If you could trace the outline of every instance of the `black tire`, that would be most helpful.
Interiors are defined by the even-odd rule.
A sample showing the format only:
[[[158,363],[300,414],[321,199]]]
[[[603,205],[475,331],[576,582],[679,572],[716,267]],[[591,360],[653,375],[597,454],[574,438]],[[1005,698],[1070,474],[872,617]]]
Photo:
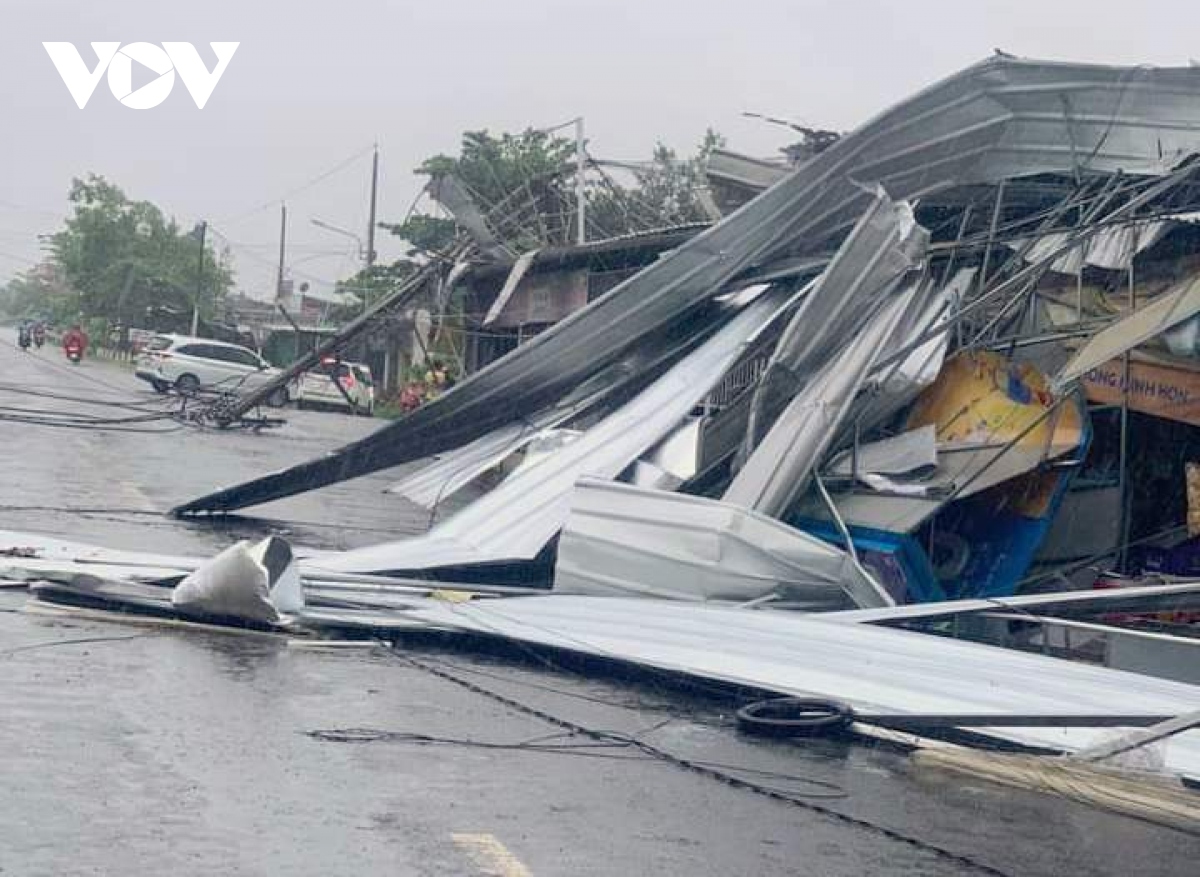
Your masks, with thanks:
[[[837,734],[845,730],[853,722],[853,710],[847,705],[834,700],[818,698],[782,697],[755,702],[740,708],[737,713],[738,728],[746,733],[778,738],[825,736]]]
[[[156,393],[164,394],[169,390],[170,386],[166,381],[160,380],[154,380],[150,382],[153,389]]]
[[[289,401],[289,395],[286,388],[279,388],[271,393],[266,400],[266,406],[274,408],[281,408],[286,406]]]
[[[174,385],[176,390],[180,395],[187,396],[194,396],[199,392],[201,384],[198,378],[194,375],[187,373],[179,376],[176,380]]]

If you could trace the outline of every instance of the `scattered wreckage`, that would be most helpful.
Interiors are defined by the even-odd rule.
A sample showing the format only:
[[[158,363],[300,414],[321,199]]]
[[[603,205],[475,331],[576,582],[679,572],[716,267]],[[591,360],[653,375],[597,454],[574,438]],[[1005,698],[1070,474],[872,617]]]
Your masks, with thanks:
[[[239,544],[211,561],[111,551],[7,533],[0,545],[33,549],[0,559],[3,576],[28,582],[38,603],[266,628],[387,637],[419,629],[498,638],[683,674],[782,696],[831,698],[854,710],[854,727],[931,737],[950,726],[983,740],[1095,760],[1153,745],[1159,773],[1200,782],[1200,637],[1120,621],[1200,611],[1200,575],[1098,589],[1077,575],[1099,562],[1126,562],[1138,543],[1169,550],[1171,534],[1137,531],[1132,443],[1141,416],[1200,425],[1200,398],[1156,390],[1137,398],[1138,369],[1200,374],[1200,99],[1200,69],[1064,65],[994,56],[894,106],[788,171],[726,159],[727,179],[745,202],[606,293],[416,411],[331,454],[182,504],[176,516],[219,515],[419,460],[429,461],[390,491],[431,509],[487,472],[502,472],[499,483],[421,535],[339,553]],[[470,258],[504,259],[481,222],[462,223],[478,239],[412,280],[452,286]],[[1117,488],[1113,514],[1083,533],[1074,512]],[[535,257],[514,258],[504,295],[517,290]],[[1154,725],[1125,746],[1111,746],[1111,729]],[[322,355],[362,330],[373,310],[313,354]],[[1195,801],[1171,804],[1179,822],[1200,826]]]

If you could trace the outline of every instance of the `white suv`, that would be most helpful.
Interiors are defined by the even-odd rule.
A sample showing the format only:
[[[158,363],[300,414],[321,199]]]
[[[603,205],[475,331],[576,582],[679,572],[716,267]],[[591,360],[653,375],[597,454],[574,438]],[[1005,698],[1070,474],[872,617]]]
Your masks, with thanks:
[[[242,346],[203,338],[167,334],[155,336],[147,343],[137,361],[135,375],[148,383],[158,392],[164,393],[173,388],[181,394],[191,395],[202,389],[237,393],[258,387],[279,373],[256,353]],[[289,402],[288,388],[280,388],[266,401],[269,406],[281,407]]]

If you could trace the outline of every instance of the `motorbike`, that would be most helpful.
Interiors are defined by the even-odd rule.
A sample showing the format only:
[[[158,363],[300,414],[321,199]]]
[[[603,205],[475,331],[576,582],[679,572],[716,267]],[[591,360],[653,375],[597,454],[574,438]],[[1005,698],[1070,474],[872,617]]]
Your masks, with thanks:
[[[73,364],[78,365],[82,358],[83,354],[82,345],[70,341],[65,347],[65,352],[68,360]]]
[[[33,341],[36,348],[40,350],[43,346],[45,341],[45,331],[35,330],[33,334]]]
[[[31,341],[30,333],[23,331],[19,332],[18,342],[20,347],[23,352],[28,352]]]

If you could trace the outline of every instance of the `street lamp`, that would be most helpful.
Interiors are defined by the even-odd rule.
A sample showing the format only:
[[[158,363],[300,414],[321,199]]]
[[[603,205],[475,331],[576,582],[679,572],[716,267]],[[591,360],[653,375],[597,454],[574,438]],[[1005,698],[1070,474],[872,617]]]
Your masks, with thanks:
[[[358,258],[367,262],[368,250],[361,237],[352,231],[322,220],[318,218],[310,218],[312,224],[326,230],[355,240],[358,246]]]

